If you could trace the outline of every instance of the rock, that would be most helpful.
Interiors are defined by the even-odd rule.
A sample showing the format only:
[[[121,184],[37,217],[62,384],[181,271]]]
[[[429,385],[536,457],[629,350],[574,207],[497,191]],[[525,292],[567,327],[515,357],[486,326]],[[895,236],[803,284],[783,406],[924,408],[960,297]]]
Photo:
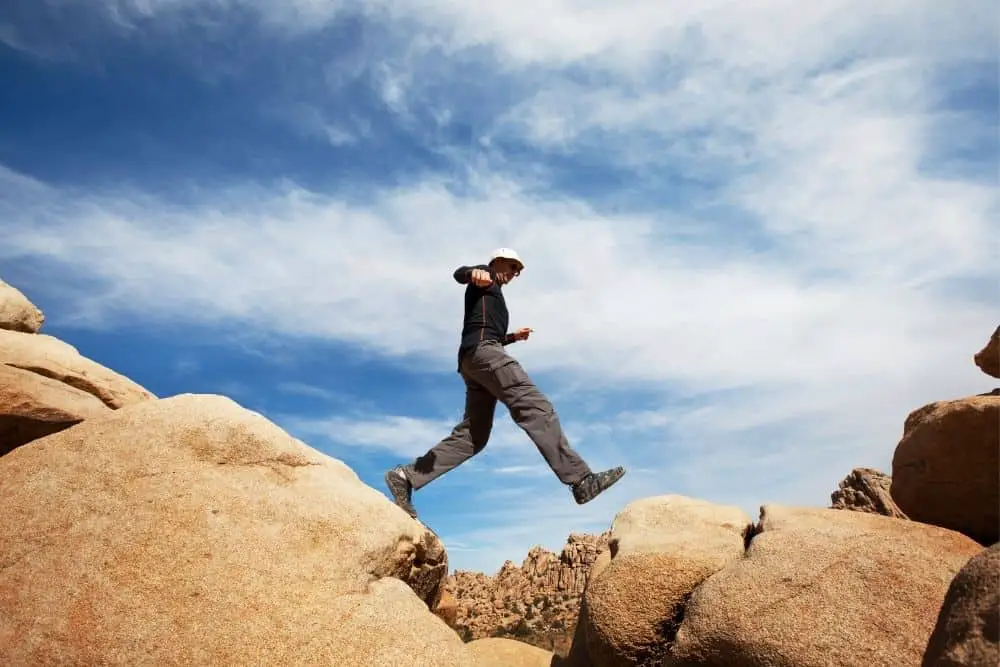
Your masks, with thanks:
[[[492,578],[483,573],[459,571],[448,579],[446,587],[458,600],[455,628],[464,637],[471,640],[505,634],[556,653],[569,649],[574,624],[578,614],[580,598],[591,567],[601,552],[607,550],[609,534],[595,535],[571,533],[559,555],[537,545],[530,550],[520,566],[508,559]]]
[[[467,646],[475,662],[476,667],[550,667],[552,660],[552,653],[537,647],[516,640],[501,638],[483,638],[469,642]]]
[[[995,378],[1000,378],[1000,326],[998,326],[985,346],[978,352],[973,357],[975,364],[985,373]]]
[[[590,624],[585,605],[581,604],[579,614],[570,648],[564,658],[552,661],[554,667],[593,667],[587,644],[587,636],[586,629]],[[592,567],[587,585],[587,588],[600,577],[610,564],[612,559],[609,551],[602,551],[596,559]],[[585,587],[584,596],[587,589]]]
[[[0,329],[27,333],[31,334],[36,333],[42,328],[45,319],[42,311],[29,301],[21,291],[0,279]]]
[[[464,667],[472,663],[459,637],[428,609],[437,603],[448,560],[436,537],[377,491],[363,484],[350,468],[296,440],[268,420],[223,397],[186,395],[135,403],[34,442],[0,458],[0,664],[395,664]]]
[[[586,617],[585,635],[590,660],[601,667],[613,667],[653,663],[663,657],[673,639],[688,597],[698,584],[731,562],[744,556],[745,536],[753,522],[741,509],[678,496],[661,496],[634,501],[615,517],[612,527],[610,564],[589,583],[583,601]]]
[[[688,603],[681,626],[664,666],[727,665],[734,667],[891,666],[919,664],[950,580],[980,546],[964,535],[938,527],[868,513],[768,505],[762,508],[759,528],[743,558],[732,562],[697,587]]]
[[[62,383],[31,372],[0,364],[0,456],[35,439],[57,432],[88,418],[100,416],[110,411],[101,401],[92,395]]]
[[[962,532],[986,546],[1000,540],[1000,442],[1000,396],[978,396],[932,403],[912,412],[905,421],[903,436],[895,451],[892,466],[891,494],[898,506],[910,519]]]
[[[313,610],[323,620],[301,633],[307,634],[309,642],[301,646],[294,645],[301,638],[292,636],[294,629],[283,625],[288,622],[284,616],[272,619],[285,631],[277,640],[287,643],[261,655],[240,644],[237,659],[230,663],[217,662],[213,664],[299,664],[360,665],[367,667],[380,667],[384,665],[413,665],[441,667],[480,667],[456,634],[439,619],[429,613],[426,606],[404,582],[394,578],[382,578],[371,583],[366,592],[346,594],[332,599],[329,608],[318,606]],[[266,628],[258,628],[262,633],[258,640],[275,642],[265,634]],[[295,614],[305,622],[304,615]]]
[[[457,622],[458,601],[449,590],[443,590],[439,601],[433,611],[440,618],[451,628],[457,629]]]
[[[1000,544],[994,544],[971,558],[955,577],[950,584],[923,658],[922,667],[953,667],[977,665],[992,666],[1000,664]]]
[[[856,468],[840,482],[838,490],[831,494],[832,509],[842,509],[872,513],[896,518],[907,519],[906,515],[897,506],[890,493],[891,477],[877,470],[866,468]]]
[[[0,364],[22,369],[63,383],[71,387],[96,396],[107,406],[115,409],[138,402],[155,398],[153,394],[129,379],[82,355],[72,346],[52,336],[0,330]]]

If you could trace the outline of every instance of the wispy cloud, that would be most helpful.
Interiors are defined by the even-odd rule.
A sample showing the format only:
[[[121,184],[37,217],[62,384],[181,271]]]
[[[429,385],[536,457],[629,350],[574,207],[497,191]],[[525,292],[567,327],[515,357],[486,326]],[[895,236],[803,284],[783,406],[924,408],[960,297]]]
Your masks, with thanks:
[[[334,401],[341,398],[337,393],[323,387],[301,382],[281,382],[275,388],[277,391],[289,394],[321,399],[328,401]]]

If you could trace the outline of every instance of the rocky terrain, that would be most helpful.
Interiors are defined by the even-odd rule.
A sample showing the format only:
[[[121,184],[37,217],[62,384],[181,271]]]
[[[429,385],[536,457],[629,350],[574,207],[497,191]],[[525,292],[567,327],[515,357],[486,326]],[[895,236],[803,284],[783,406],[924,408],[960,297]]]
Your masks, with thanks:
[[[509,560],[496,575],[448,571],[447,546],[342,463],[299,441],[270,421],[223,396],[185,394],[161,398],[41,330],[46,318],[21,291],[0,281],[0,633],[0,665],[96,664],[331,665],[487,667],[748,666],[992,666],[1000,663],[1000,395],[996,392],[947,399],[917,408],[905,417],[889,475],[863,467],[850,472],[823,509],[764,503],[756,520],[739,509],[673,494],[639,499],[621,509],[604,535],[571,535],[560,554],[533,548],[519,567]],[[1000,358],[996,332],[972,360],[996,377]]]
[[[607,550],[610,533],[600,535],[570,534],[561,552],[557,554],[537,546],[530,550],[520,567],[508,560],[493,577],[477,572],[458,571],[447,578],[444,589],[456,600],[456,610],[452,624],[464,639],[469,640],[491,637],[509,637],[565,655],[568,651],[579,608],[580,598],[586,585],[588,574],[599,553]]]

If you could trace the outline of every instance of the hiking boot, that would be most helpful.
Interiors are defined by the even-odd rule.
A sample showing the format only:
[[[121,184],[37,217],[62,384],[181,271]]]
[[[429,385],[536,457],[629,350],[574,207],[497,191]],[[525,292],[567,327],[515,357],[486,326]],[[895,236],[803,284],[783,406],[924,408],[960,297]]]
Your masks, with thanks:
[[[625,473],[625,469],[620,466],[611,469],[596,473],[590,473],[581,480],[572,486],[572,493],[577,504],[584,504],[592,500],[619,480]]]
[[[415,520],[417,517],[417,513],[411,503],[412,495],[412,486],[401,467],[396,467],[386,472],[384,478],[387,486],[396,504]]]

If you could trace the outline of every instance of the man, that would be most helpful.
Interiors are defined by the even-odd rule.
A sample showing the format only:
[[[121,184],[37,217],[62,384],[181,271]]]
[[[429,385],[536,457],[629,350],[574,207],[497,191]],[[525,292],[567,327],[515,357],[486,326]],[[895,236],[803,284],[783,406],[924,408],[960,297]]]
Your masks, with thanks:
[[[464,419],[454,427],[451,433],[426,453],[408,465],[398,466],[386,472],[385,481],[397,505],[414,518],[418,516],[412,505],[412,493],[479,453],[486,445],[491,433],[497,401],[504,402],[514,422],[526,432],[559,480],[570,487],[577,504],[589,502],[621,478],[625,471],[621,466],[594,474],[585,461],[572,449],[565,436],[553,406],[534,384],[518,362],[506,353],[505,346],[515,342],[527,340],[532,330],[526,327],[507,334],[509,316],[502,289],[521,273],[525,266],[514,250],[502,248],[495,251],[488,265],[461,266],[453,273],[457,283],[466,284],[464,322],[458,356],[458,370],[467,386]]]

